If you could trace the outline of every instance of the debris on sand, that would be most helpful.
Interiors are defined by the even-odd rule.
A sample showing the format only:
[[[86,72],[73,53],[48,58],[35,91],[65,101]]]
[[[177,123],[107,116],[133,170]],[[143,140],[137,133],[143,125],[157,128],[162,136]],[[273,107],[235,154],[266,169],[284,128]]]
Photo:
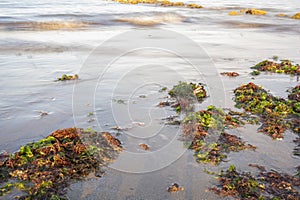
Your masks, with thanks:
[[[146,151],[149,151],[150,149],[149,145],[142,143],[138,145],[140,146],[139,147]]]
[[[20,148],[18,152],[11,154],[8,158],[0,159],[0,184],[5,186],[0,188],[0,196],[4,195],[9,192],[12,188],[17,188],[25,193],[19,199],[65,199],[65,194],[64,189],[69,185],[71,181],[82,179],[91,173],[93,173],[97,176],[101,171],[100,167],[104,166],[115,160],[122,148],[120,141],[115,138],[107,132],[99,133],[95,131],[79,129],[80,128],[66,128],[68,129],[57,130],[47,137],[36,142],[30,143]]]
[[[80,77],[76,74],[74,75],[69,75],[63,74],[62,77],[57,79],[57,81],[63,81],[72,80],[76,80]]]
[[[173,184],[172,185],[168,187],[167,191],[170,192],[175,192],[182,191],[185,189],[182,187],[178,185],[180,184],[175,183]]]
[[[282,73],[294,75],[300,75],[300,65],[298,64],[294,64],[292,61],[288,60],[282,60],[279,62],[277,62],[266,60],[263,61],[250,68],[260,71],[270,72],[277,73]]]
[[[220,73],[221,75],[231,77],[235,77],[239,76],[239,73],[235,72],[224,72]]]
[[[226,172],[221,171],[218,178],[220,185],[216,187],[209,189],[219,195],[224,196],[231,196],[240,199],[289,199],[293,200],[299,199],[300,193],[298,189],[297,189],[300,185],[300,181],[299,177],[281,173],[277,172],[273,170],[268,172],[262,171],[256,176],[248,172],[238,172],[235,166],[232,164]]]

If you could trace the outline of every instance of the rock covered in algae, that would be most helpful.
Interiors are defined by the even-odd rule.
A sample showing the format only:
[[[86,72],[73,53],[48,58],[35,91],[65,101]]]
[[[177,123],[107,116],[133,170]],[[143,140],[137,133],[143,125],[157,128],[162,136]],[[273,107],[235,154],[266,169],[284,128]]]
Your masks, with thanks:
[[[66,128],[68,129],[57,130],[47,137],[41,140],[22,146],[19,151],[11,155],[7,158],[1,160],[0,165],[0,184],[7,183],[0,190],[0,195],[5,195],[8,191],[14,187],[23,191],[24,195],[19,199],[64,199],[64,190],[70,183],[70,181],[79,180],[92,173],[98,174],[101,170],[100,167],[106,165],[114,160],[122,149],[120,142],[107,132],[99,133],[94,131],[75,128]]]

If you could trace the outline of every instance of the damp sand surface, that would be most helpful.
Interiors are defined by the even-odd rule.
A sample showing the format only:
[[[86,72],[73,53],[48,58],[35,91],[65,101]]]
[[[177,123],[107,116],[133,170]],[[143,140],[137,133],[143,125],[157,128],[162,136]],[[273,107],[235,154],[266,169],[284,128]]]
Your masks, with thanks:
[[[13,1],[1,1],[0,12],[0,74],[1,78],[0,125],[2,129],[0,136],[0,150],[14,152],[22,145],[32,141],[37,141],[57,129],[75,126],[113,132],[121,141],[126,150],[115,163],[108,168],[104,177],[100,179],[96,178],[72,184],[68,191],[69,199],[217,199],[221,198],[206,190],[216,183],[213,177],[203,172],[204,167],[215,172],[226,168],[232,164],[243,170],[254,170],[248,167],[248,163],[256,163],[278,171],[291,173],[299,162],[299,158],[292,156],[295,134],[287,132],[283,141],[275,141],[257,131],[258,126],[248,125],[229,132],[240,137],[249,143],[258,146],[256,151],[246,151],[229,154],[227,161],[217,167],[207,164],[198,164],[193,156],[193,152],[186,149],[179,139],[181,128],[164,124],[163,118],[176,114],[172,109],[156,107],[158,103],[166,98],[168,92],[158,92],[163,87],[170,88],[181,80],[206,83],[210,97],[196,108],[204,108],[212,103],[222,107],[234,108],[233,89],[244,83],[253,82],[269,90],[273,95],[287,98],[286,90],[299,84],[297,77],[264,73],[254,78],[249,74],[253,65],[274,55],[300,63],[299,54],[300,49],[299,20],[275,16],[281,13],[291,16],[300,10],[299,5],[292,1],[253,2],[245,1],[202,1],[203,9],[192,9],[177,7],[162,7],[151,5],[129,5],[106,1],[98,1],[90,0],[78,3],[73,1]],[[117,38],[103,51],[93,53],[92,61],[90,56],[94,49],[114,36],[127,31],[138,30],[154,30],[165,29],[179,33],[192,40],[203,49],[201,64],[196,69],[179,56],[167,51],[156,49],[139,49],[120,56],[127,41],[126,38]],[[157,152],[170,144],[174,145],[167,152],[160,154],[163,165],[153,165],[154,159],[126,160],[130,154],[144,154]],[[257,8],[267,10],[266,16],[229,16],[228,12],[245,8]],[[85,85],[93,88],[93,97],[87,100],[85,96],[89,94],[84,90],[74,94],[74,87]],[[79,79],[75,81],[55,82],[63,74],[79,74]],[[92,68],[85,74],[80,74],[88,63],[94,63],[100,70],[107,69],[102,76]],[[167,187],[177,182],[185,190],[168,194]],[[218,74],[225,71],[236,71],[241,75],[237,77],[222,77]],[[107,67],[101,65],[102,61],[112,57],[117,58]],[[138,146],[142,143],[148,144],[151,150],[145,151]],[[188,49],[190,44],[181,42],[180,47]],[[189,57],[197,57],[200,53],[191,51]],[[207,70],[207,66],[214,67],[214,71]],[[162,35],[161,41],[169,39]],[[215,86],[211,80],[219,81]],[[144,173],[131,173],[140,170]],[[122,129],[111,129],[117,126]]]

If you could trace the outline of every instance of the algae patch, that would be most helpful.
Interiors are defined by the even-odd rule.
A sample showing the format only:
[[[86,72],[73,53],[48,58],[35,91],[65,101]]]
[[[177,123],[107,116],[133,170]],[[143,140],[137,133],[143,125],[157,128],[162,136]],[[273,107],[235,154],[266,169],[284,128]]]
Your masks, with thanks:
[[[24,192],[20,199],[66,199],[64,189],[69,185],[71,181],[81,180],[92,172],[97,176],[101,175],[101,167],[106,165],[113,161],[122,149],[120,142],[107,132],[100,133],[90,130],[85,130],[77,128],[66,128],[68,129],[58,130],[54,132],[49,136],[39,141],[22,146],[19,151],[0,161],[0,185],[1,183],[0,195],[4,195],[9,192],[12,188],[16,188]]]
[[[227,129],[236,128],[247,123],[256,123],[256,119],[246,114],[233,111],[229,110],[227,113],[223,109],[217,108],[213,106],[209,106],[206,110],[201,110],[197,112],[193,112],[186,116],[182,121],[183,131],[182,137],[186,141],[188,148],[194,150],[196,158],[198,162],[211,163],[217,165],[225,159],[227,158],[227,154],[233,151],[237,152],[242,150],[249,149],[255,150],[255,146],[249,144],[245,144],[240,138],[234,135],[229,134],[224,131]],[[207,142],[205,138],[210,138],[215,137],[215,142]],[[246,117],[248,121],[245,121]]]
[[[179,82],[177,85],[173,86],[173,88],[168,93],[171,97],[176,99],[176,103],[171,105],[175,108],[177,112],[186,111],[191,111],[194,109],[193,104],[197,102],[201,102],[207,95],[206,91],[203,85],[201,84],[183,82]]]
[[[299,95],[299,86],[294,87],[289,96],[290,100],[284,100],[286,99],[276,97],[270,94],[263,88],[252,83],[248,83],[239,87],[234,90],[235,97],[236,107],[243,108],[246,112],[250,112],[259,116],[262,123],[262,125],[259,130],[260,131],[270,136],[274,139],[278,139],[283,138],[284,131],[291,128],[294,132],[299,133],[299,119],[300,113],[299,106],[300,106],[298,97]]]
[[[239,199],[258,199],[262,200],[269,199],[297,199],[300,195],[298,188],[300,186],[300,182],[299,177],[286,174],[282,174],[274,170],[267,172],[261,169],[259,175],[254,175],[249,172],[239,172],[234,165],[231,165],[226,172],[221,172],[218,177],[218,180],[220,184],[219,186],[209,189],[222,196],[232,196]]]
[[[69,75],[63,74],[62,77],[58,78],[57,81],[63,81],[72,80],[76,80],[80,77],[76,74],[74,75]]]
[[[249,9],[243,9],[239,11],[230,11],[228,14],[232,16],[241,15],[245,13],[245,14],[250,15],[265,15],[268,13],[264,10],[257,9],[251,8]]]
[[[300,75],[300,68],[299,64],[296,64],[289,60],[282,60],[279,62],[277,62],[266,60],[263,61],[250,68],[257,71],[261,71],[277,73],[282,73],[294,75]]]

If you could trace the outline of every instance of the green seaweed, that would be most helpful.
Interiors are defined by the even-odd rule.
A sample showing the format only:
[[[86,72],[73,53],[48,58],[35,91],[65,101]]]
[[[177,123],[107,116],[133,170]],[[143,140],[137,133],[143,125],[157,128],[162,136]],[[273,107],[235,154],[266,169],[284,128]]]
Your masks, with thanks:
[[[297,189],[300,183],[298,176],[293,176],[286,174],[282,174],[275,171],[266,172],[261,170],[260,171],[259,175],[254,175],[248,172],[239,172],[234,165],[231,165],[226,172],[221,171],[221,172],[218,176],[218,180],[220,185],[216,187],[210,188],[210,190],[221,196],[232,196],[236,198],[243,199],[281,199],[298,199],[300,193]]]
[[[69,129],[58,130],[54,132],[49,136],[36,142],[20,147],[19,151],[13,154],[6,159],[0,162],[0,172],[1,182],[9,182],[1,188],[0,193],[0,197],[9,192],[14,187],[26,193],[20,199],[64,199],[64,194],[63,189],[68,186],[71,180],[78,180],[82,179],[91,173],[99,173],[100,167],[113,161],[121,149],[120,142],[108,133],[98,133],[94,131],[74,128],[67,128]],[[84,139],[84,145],[81,139]],[[13,180],[13,184],[9,183]]]
[[[158,91],[161,92],[167,91],[167,87],[163,87]]]
[[[284,131],[291,128],[296,133],[299,129],[299,123],[297,126],[297,116],[300,116],[299,109],[299,86],[294,87],[289,95],[289,100],[284,100],[286,99],[276,97],[270,94],[263,88],[252,83],[248,83],[239,87],[234,90],[235,97],[236,107],[242,108],[247,112],[258,115],[262,124],[259,130],[270,136],[274,139],[283,138]]]
[[[288,60],[281,60],[281,62],[275,62],[267,60],[264,60],[255,65],[256,66],[251,67],[251,69],[255,69],[257,71],[264,71],[276,73],[282,73],[294,75],[299,75],[300,73],[300,65],[298,64],[294,64],[292,61]],[[252,75],[257,75],[253,70],[252,74],[253,73]],[[274,61],[276,61],[275,58]]]
[[[207,97],[206,91],[203,86],[202,84],[191,83],[183,82],[179,82],[177,85],[173,86],[173,87],[168,93],[171,97],[176,99],[177,103],[174,106],[177,112],[186,111],[192,111],[193,109],[193,105],[194,103],[203,101],[204,98]]]
[[[251,75],[255,76],[260,75],[261,72],[257,70],[253,70],[251,73]]]
[[[255,147],[251,145],[246,145],[239,137],[226,133],[225,130],[229,128],[235,128],[248,122],[243,119],[250,117],[252,117],[244,113],[235,112],[230,110],[226,112],[226,111],[220,108],[216,108],[215,106],[208,106],[207,110],[201,110],[197,112],[193,112],[189,114],[182,120],[183,132],[183,137],[188,140],[193,140],[189,144],[188,148],[193,149],[195,153],[195,156],[198,162],[213,163],[211,164],[217,165],[225,159],[227,158],[227,154],[233,151],[241,151],[247,149],[255,149]],[[206,143],[205,138],[209,135],[215,135],[220,138],[215,142],[211,143]]]
[[[80,77],[76,74],[74,75],[69,75],[63,74],[62,77],[58,78],[57,81],[63,81],[72,80],[76,80]]]

